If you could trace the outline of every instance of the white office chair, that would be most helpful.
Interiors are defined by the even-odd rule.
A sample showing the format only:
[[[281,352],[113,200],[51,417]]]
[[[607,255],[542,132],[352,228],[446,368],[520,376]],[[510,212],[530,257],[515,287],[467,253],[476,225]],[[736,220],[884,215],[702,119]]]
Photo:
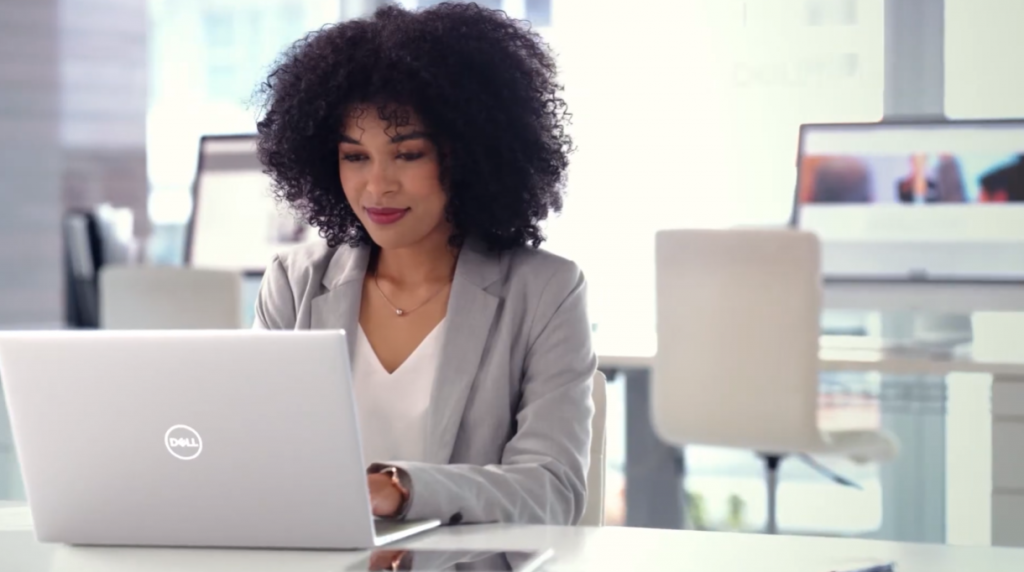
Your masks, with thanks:
[[[584,513],[579,523],[580,526],[603,526],[604,522],[606,443],[606,377],[598,370],[593,379],[593,399],[595,407],[595,411],[592,423],[592,440],[587,478],[588,494]]]
[[[126,266],[110,266],[102,268],[99,281],[100,315],[100,327],[106,329],[236,329],[244,326],[242,315],[242,278],[237,272],[174,267]]]
[[[875,430],[824,432],[818,428],[818,359],[821,309],[820,248],[815,235],[791,230],[676,230],[659,232],[656,239],[657,313],[658,348],[655,363],[651,400],[653,427],[662,440],[679,445],[695,444],[751,449],[765,457],[768,486],[768,532],[776,533],[775,502],[778,462],[789,453],[844,455],[862,462],[889,460],[897,454],[896,441],[887,434]]]

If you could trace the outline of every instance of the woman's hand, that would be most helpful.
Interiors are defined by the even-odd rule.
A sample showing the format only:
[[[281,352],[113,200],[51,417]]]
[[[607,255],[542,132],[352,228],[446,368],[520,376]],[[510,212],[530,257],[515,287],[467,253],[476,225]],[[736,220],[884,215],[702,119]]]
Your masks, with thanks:
[[[372,512],[374,516],[383,517],[393,517],[398,514],[404,499],[403,494],[395,484],[389,474],[382,473],[368,474],[368,485],[370,496]]]

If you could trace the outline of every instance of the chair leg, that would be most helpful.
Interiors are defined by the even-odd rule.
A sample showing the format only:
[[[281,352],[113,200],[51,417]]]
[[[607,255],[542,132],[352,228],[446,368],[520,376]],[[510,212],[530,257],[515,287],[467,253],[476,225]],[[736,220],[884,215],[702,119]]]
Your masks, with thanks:
[[[765,531],[768,534],[778,534],[777,515],[777,502],[778,476],[779,468],[784,457],[781,455],[761,454],[765,464],[767,503],[767,517]]]

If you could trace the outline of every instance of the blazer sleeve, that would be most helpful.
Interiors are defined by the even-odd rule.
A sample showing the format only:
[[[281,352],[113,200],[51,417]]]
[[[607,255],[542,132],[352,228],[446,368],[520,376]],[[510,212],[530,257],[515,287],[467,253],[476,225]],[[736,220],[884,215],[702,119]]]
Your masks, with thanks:
[[[537,332],[526,354],[521,399],[516,416],[517,431],[504,448],[500,464],[490,466],[425,464],[397,462],[392,464],[407,473],[411,484],[411,496],[404,515],[408,519],[437,518],[452,524],[497,522],[565,525],[576,524],[584,512],[593,415],[592,387],[597,361],[591,346],[590,325],[586,309],[585,280],[577,266],[571,265],[567,272],[561,269],[548,282],[539,300],[533,331]]]
[[[253,329],[294,329],[296,321],[295,299],[286,270],[279,257],[275,255],[265,272],[260,286],[255,305],[255,315]]]

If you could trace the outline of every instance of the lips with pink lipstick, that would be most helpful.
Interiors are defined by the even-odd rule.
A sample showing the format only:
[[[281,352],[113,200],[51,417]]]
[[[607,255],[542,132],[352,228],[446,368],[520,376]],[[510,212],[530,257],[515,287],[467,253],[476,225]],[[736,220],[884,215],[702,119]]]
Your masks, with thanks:
[[[393,224],[399,221],[409,212],[409,208],[372,207],[365,207],[364,209],[371,222],[378,225],[388,225]]]

